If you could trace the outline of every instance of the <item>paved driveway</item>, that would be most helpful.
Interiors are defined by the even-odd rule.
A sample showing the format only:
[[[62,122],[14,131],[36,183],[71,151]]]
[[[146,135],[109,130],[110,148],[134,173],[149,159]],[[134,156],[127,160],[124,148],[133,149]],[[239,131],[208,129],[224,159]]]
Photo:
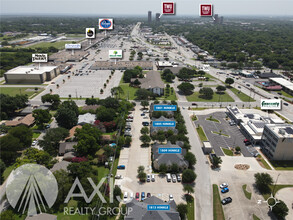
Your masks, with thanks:
[[[225,120],[226,114],[225,112],[216,112],[211,114],[203,115],[198,115],[198,120],[194,122],[196,123],[194,124],[200,124],[203,128],[210,142],[214,149],[215,153],[219,156],[224,156],[224,154],[221,149],[221,146],[225,148],[239,146],[241,149],[241,153],[246,157],[252,157],[252,155],[248,150],[243,141],[245,138],[238,127],[239,126],[230,126],[228,122],[228,121]],[[214,122],[205,119],[210,117],[211,115],[216,119],[220,121],[220,123]],[[223,134],[229,135],[229,137],[212,133],[212,131],[218,132],[222,131],[222,135]]]

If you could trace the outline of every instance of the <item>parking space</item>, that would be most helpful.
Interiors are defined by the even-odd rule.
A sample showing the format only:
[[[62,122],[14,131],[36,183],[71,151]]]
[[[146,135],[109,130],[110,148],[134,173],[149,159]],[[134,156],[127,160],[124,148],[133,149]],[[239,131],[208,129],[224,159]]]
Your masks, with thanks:
[[[215,112],[215,113],[204,115],[198,115],[198,120],[194,122],[196,123],[194,124],[200,124],[203,128],[217,156],[224,156],[224,154],[221,149],[221,147],[227,148],[230,147],[234,147],[239,146],[241,149],[241,153],[246,157],[252,157],[252,154],[249,152],[253,150],[251,149],[246,147],[243,141],[245,138],[238,127],[238,126],[234,125],[234,126],[229,125],[229,122],[225,120],[226,114],[225,112]],[[220,121],[220,123],[207,120],[205,120],[211,116]],[[229,135],[227,136],[212,133],[212,131],[215,132],[221,132],[222,134]]]

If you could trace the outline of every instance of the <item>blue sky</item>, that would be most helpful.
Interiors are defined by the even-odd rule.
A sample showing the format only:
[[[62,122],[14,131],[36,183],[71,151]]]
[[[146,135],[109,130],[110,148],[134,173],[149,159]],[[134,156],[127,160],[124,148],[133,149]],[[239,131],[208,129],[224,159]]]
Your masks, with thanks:
[[[61,14],[68,15],[72,14],[79,15],[145,15],[149,9],[155,13],[161,11],[161,0],[1,0],[1,14]],[[293,0],[201,0],[178,0],[173,2],[176,2],[176,15],[193,15],[198,16],[199,6],[200,3],[212,3],[214,6],[214,12],[223,15],[255,15],[278,16],[283,15],[288,16],[293,16]]]

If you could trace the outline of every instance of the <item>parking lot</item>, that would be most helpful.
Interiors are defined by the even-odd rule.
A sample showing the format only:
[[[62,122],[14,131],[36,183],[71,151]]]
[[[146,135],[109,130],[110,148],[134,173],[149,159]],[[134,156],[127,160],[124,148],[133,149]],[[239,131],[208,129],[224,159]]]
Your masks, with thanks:
[[[248,147],[242,142],[245,138],[238,127],[239,126],[233,125],[235,126],[230,126],[228,121],[225,120],[226,114],[225,112],[216,112],[211,114],[205,115],[197,115],[198,119],[199,120],[195,121],[196,126],[197,124],[201,125],[204,130],[206,135],[210,142],[217,156],[224,156],[224,154],[220,147],[222,147],[226,148],[239,146],[241,149],[241,153],[246,157],[252,157],[252,153],[249,152],[256,152],[256,150],[252,147]],[[220,121],[220,123],[207,120],[205,120],[211,116],[212,114],[212,117]],[[230,135],[229,136],[229,137],[222,135],[212,133],[212,131],[216,132],[220,132],[221,130],[222,134]]]
[[[183,197],[184,193],[182,184],[176,181],[176,183],[171,182],[167,182],[166,177],[155,174],[155,182],[149,182],[141,183],[137,177],[137,170],[138,166],[145,166],[145,174],[152,174],[151,161],[151,147],[141,147],[142,142],[139,139],[143,121],[149,121],[149,118],[144,120],[142,115],[141,117],[142,108],[138,102],[134,112],[132,112],[133,117],[133,121],[131,126],[132,140],[131,146],[129,148],[125,148],[121,150],[119,160],[119,165],[125,165],[126,168],[122,170],[117,170],[117,175],[121,175],[124,177],[121,179],[115,179],[115,185],[121,186],[122,192],[126,192],[135,194],[137,192],[142,193],[140,192],[150,193],[165,201],[169,201],[169,195],[172,194],[176,203],[183,202]]]

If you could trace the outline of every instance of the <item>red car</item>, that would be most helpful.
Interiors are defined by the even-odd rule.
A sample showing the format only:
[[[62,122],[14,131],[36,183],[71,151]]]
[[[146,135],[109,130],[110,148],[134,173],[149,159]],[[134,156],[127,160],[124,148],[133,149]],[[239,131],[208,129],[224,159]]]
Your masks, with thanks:
[[[139,193],[137,192],[135,197],[138,202],[139,200]]]
[[[244,139],[244,143],[249,142],[249,140],[248,139]]]

